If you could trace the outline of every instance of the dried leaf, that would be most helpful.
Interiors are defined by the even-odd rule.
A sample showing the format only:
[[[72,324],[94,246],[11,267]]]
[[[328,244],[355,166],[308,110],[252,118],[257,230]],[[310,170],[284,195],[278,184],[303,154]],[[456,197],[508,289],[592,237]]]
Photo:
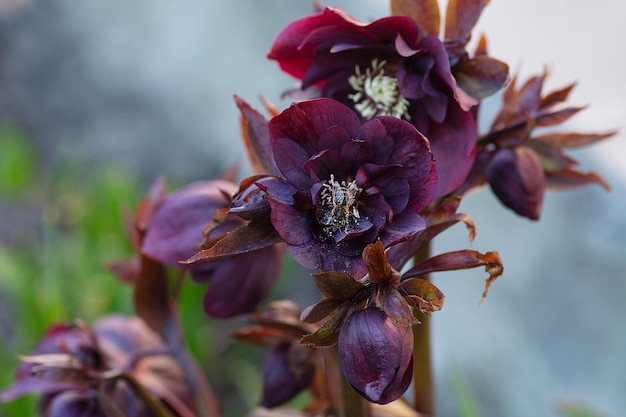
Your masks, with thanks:
[[[539,109],[541,98],[541,91],[545,76],[545,75],[531,77],[518,91],[515,86],[515,77],[511,82],[508,88],[504,91],[502,108],[492,123],[491,131],[503,130],[526,119],[530,116],[534,117]]]
[[[486,279],[486,285],[480,301],[481,303],[487,295],[489,287],[503,272],[503,264],[499,255],[497,252],[488,252],[484,254],[471,250],[462,250],[458,251],[445,253],[431,258],[412,268],[403,275],[403,277],[409,278],[434,272],[467,269],[483,266],[490,276]]]
[[[547,127],[563,123],[580,111],[586,108],[586,106],[572,106],[565,103],[558,103],[542,109],[534,116],[536,122],[536,126],[541,127]]]
[[[487,49],[487,39],[485,34],[483,32],[480,37],[477,43],[477,45],[474,53],[474,57],[485,56],[489,55],[488,54]]]
[[[479,18],[483,9],[489,2],[489,0],[449,0],[446,11],[445,32],[444,42],[461,42],[464,46],[469,41],[472,30]]]
[[[552,92],[547,95],[541,100],[540,104],[540,108],[544,108],[549,106],[561,102],[565,102],[573,89],[577,84],[574,82],[563,88]]]
[[[567,132],[560,132],[550,133],[534,137],[533,140],[548,144],[555,147],[562,148],[576,148],[589,145],[610,137],[616,134],[616,131],[612,131],[605,133],[589,133]]]
[[[386,283],[393,284],[394,280],[399,282],[399,274],[391,268],[387,260],[382,242],[379,238],[376,243],[367,245],[363,252],[362,257],[367,267],[370,281],[376,283]]]
[[[562,149],[558,147],[552,146],[550,144],[535,140],[530,140],[525,144],[530,148],[536,152],[540,159],[544,171],[558,171],[573,165],[577,162],[572,158],[564,154]]]
[[[253,221],[228,233],[211,247],[200,251],[187,260],[180,263],[187,264],[202,261],[209,261],[228,257],[239,254],[247,253],[267,247],[282,241],[282,240],[274,228],[269,218]]]
[[[554,172],[546,172],[546,186],[552,189],[563,190],[578,188],[589,185],[594,183],[599,185],[609,192],[611,187],[602,176],[594,172],[583,173],[570,168],[566,168],[562,170]]]
[[[262,174],[281,175],[277,167],[274,158],[273,151],[270,144],[270,136],[267,119],[261,114],[250,106],[249,104],[239,97],[235,95],[235,101],[241,113],[242,117],[243,138],[253,170],[257,174]]]
[[[391,15],[405,15],[410,17],[416,22],[420,32],[420,37],[424,37],[428,35],[433,35],[438,36],[440,29],[440,12],[437,0],[391,0]]]
[[[437,287],[428,280],[417,278],[411,278],[406,280],[402,281],[401,286],[402,290],[408,294],[407,297],[411,305],[419,309],[422,313],[430,315],[434,311],[439,311],[443,306],[445,296]]]

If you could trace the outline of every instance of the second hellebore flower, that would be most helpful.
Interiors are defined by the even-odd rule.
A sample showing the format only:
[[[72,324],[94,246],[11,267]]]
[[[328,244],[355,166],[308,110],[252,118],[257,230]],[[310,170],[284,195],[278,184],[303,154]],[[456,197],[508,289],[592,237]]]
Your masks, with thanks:
[[[228,208],[231,202],[231,195],[237,191],[237,186],[230,182],[222,180],[196,182],[168,195],[157,208],[149,224],[141,250],[143,254],[162,263],[189,270],[195,282],[209,282],[209,287],[204,296],[204,311],[212,318],[226,318],[254,311],[257,305],[267,297],[279,275],[283,251],[275,245],[263,248],[259,250],[209,262],[200,262],[189,265],[180,263],[197,253],[200,245],[207,237],[203,235],[203,230],[217,213]],[[243,220],[234,215],[212,229],[210,238],[217,240],[243,224]]]
[[[329,99],[316,99],[295,104],[270,121],[269,130],[276,164],[285,179],[271,178],[257,184],[267,193],[273,225],[284,240],[295,259],[306,267],[349,272],[357,277],[365,274],[366,269],[361,256],[363,249],[379,237],[386,248],[407,239],[425,227],[425,223],[419,213],[431,200],[435,191],[437,174],[428,141],[409,123],[394,117],[382,116],[362,123],[353,111],[339,102]]]
[[[474,119],[469,110],[475,101],[458,88],[451,71],[449,59],[444,44],[435,36],[422,34],[415,21],[407,16],[394,16],[382,18],[367,24],[359,22],[339,8],[327,8],[321,12],[296,20],[283,29],[274,42],[268,56],[279,63],[282,70],[301,80],[303,90],[319,89],[315,94],[335,99],[349,106],[364,120],[379,116],[393,116],[409,121],[430,140],[437,162],[439,181],[435,197],[446,195],[460,185],[469,171],[473,161],[477,134]]]

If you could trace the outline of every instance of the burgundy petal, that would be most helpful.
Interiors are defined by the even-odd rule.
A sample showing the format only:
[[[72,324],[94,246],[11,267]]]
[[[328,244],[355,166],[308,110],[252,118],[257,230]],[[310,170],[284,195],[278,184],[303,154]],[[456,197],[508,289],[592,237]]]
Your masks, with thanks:
[[[545,177],[539,158],[535,152],[525,146],[512,149],[500,149],[493,157],[487,169],[487,177],[493,191],[504,205],[510,208],[520,215],[533,220],[539,219],[545,190]]]
[[[279,276],[285,246],[274,245],[269,247],[223,260],[218,270],[216,270],[204,297],[204,309],[207,315],[216,318],[228,318],[241,314],[253,312],[261,302],[265,300],[273,288]]]
[[[142,251],[146,256],[170,265],[180,266],[179,261],[186,260],[196,252],[203,239],[203,228],[210,222],[213,215],[220,208],[227,207],[230,202],[229,196],[237,192],[237,185],[226,181],[216,180],[210,181],[193,183],[167,196],[165,200],[158,208],[152,218],[143,242]]]
[[[380,309],[376,307],[369,307],[352,313],[347,319],[340,331],[338,341],[339,359],[342,370],[347,380],[356,391],[370,402],[385,404],[398,399],[408,387],[411,378],[406,374],[412,367],[412,353],[413,339],[411,326],[400,326]]]

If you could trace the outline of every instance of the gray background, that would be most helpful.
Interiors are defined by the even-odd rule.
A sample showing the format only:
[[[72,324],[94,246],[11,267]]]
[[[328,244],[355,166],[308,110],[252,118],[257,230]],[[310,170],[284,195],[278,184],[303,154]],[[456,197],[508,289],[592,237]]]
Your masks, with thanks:
[[[274,36],[286,23],[313,10],[309,0],[158,1],[136,0],[51,0],[47,1],[0,1],[0,115],[18,121],[32,134],[45,161],[41,175],[69,158],[87,165],[99,162],[122,164],[148,180],[159,174],[185,181],[216,176],[231,163],[245,158],[239,144],[238,115],[231,96],[236,93],[256,106],[258,93],[284,107],[279,94],[293,82],[264,57]],[[600,171],[614,187],[610,194],[596,186],[570,193],[548,194],[541,222],[528,222],[503,209],[487,189],[468,196],[461,209],[475,218],[479,232],[473,250],[499,250],[505,262],[505,275],[494,285],[485,303],[478,305],[485,274],[478,270],[436,275],[436,282],[446,295],[446,305],[434,318],[434,343],[440,416],[457,416],[452,398],[451,375],[459,373],[467,382],[485,417],[556,416],[559,405],[565,402],[586,404],[613,416],[626,415],[626,304],[623,300],[626,293],[626,173],[624,137],[622,133],[611,140],[574,155],[582,160],[583,168]],[[475,33],[486,32],[492,55],[509,63],[513,71],[524,77],[550,68],[549,88],[557,88],[576,80],[580,82],[571,96],[572,103],[592,105],[570,122],[566,128],[588,131],[626,130],[625,103],[624,4],[615,0],[494,0],[486,9]],[[387,11],[387,1],[337,1],[362,21],[383,16]],[[459,225],[436,242],[435,253],[468,247],[466,232]]]

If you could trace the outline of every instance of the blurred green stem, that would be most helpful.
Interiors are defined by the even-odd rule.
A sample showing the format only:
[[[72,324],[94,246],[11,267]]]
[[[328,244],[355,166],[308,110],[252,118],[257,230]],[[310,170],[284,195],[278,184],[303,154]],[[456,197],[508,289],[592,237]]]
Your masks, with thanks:
[[[346,379],[341,369],[338,358],[338,352],[337,345],[330,348],[325,356],[326,359],[328,384],[327,388],[329,397],[335,413],[336,417],[371,417],[371,404],[357,393],[351,386]]]
[[[414,409],[419,412],[427,416],[435,416],[435,402],[434,383],[432,365],[430,330],[430,317],[414,309],[414,315],[421,323],[413,326],[414,348],[413,346],[414,368],[413,374],[414,404]],[[416,265],[428,259],[431,254],[431,245],[429,243],[418,252],[414,258],[414,264]],[[420,277],[427,280],[431,277],[427,275]]]

